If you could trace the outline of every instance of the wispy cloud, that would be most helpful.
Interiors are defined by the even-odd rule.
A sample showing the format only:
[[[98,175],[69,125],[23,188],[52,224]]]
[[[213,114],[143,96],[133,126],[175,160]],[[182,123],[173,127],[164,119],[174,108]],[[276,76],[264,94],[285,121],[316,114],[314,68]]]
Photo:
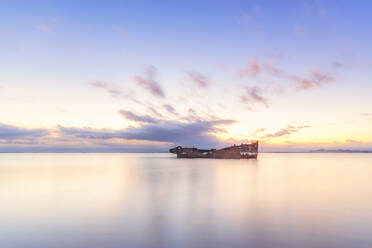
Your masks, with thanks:
[[[271,76],[277,77],[281,77],[285,74],[284,71],[275,66],[273,63],[263,63],[262,66],[266,73],[270,75]]]
[[[190,121],[192,122],[193,121],[206,121],[211,119],[203,117],[193,108],[189,108],[187,111],[186,115],[180,118],[183,120]],[[214,119],[216,118],[211,118]]]
[[[330,83],[335,81],[335,79],[331,76],[325,73],[317,71],[314,71],[310,72],[308,77],[306,78],[298,76],[289,76],[288,78],[294,85],[297,91],[298,90],[306,90],[314,88],[323,86],[325,84]]]
[[[261,82],[259,83],[250,82],[249,86],[243,85],[243,89],[245,90],[246,94],[240,96],[240,102],[247,104],[248,102],[248,109],[253,110],[254,104],[262,104],[267,107],[270,107],[269,100],[275,95],[280,96],[287,92],[294,91],[292,90],[299,91],[311,90],[316,88],[320,88],[328,84],[336,82],[336,78],[325,70],[315,69],[317,70],[310,70],[304,74],[292,73],[284,70],[271,61],[250,60],[246,66],[237,70],[238,76],[241,78],[249,76],[254,79],[258,77]],[[336,66],[340,66],[337,63]]]
[[[295,89],[300,90],[305,90],[323,86],[325,84],[330,83],[336,81],[334,77],[328,73],[320,70],[312,70],[305,74],[305,76],[298,75],[291,73],[286,72],[278,67],[274,64],[270,62],[262,62],[258,60],[251,60],[245,68],[238,69],[238,75],[241,77],[249,76],[256,77],[260,74],[265,75],[275,80],[277,79],[291,82]]]
[[[146,108],[149,112],[156,116],[160,118],[163,118],[163,115],[157,110],[152,106],[148,105],[147,104]]]
[[[95,80],[93,81],[88,82],[88,84],[94,87],[104,89],[113,97],[119,97],[123,96],[123,92],[118,88],[115,86],[102,81]]]
[[[148,115],[139,115],[134,113],[130,111],[123,110],[119,110],[119,113],[124,117],[129,120],[136,122],[143,123],[157,123],[161,120],[152,117]]]
[[[202,88],[207,86],[211,83],[210,82],[209,78],[205,75],[199,72],[193,71],[187,73],[191,79],[198,87]]]
[[[89,84],[87,85],[104,90],[108,93],[114,98],[122,98],[136,103],[141,104],[136,98],[134,92],[131,90],[126,90],[122,89],[116,85],[114,84],[107,83],[103,81],[98,80],[94,80],[87,83]]]
[[[248,62],[248,63],[245,67],[238,69],[237,72],[238,76],[241,78],[248,76],[253,77],[257,77],[259,74],[261,70],[260,62],[257,60],[252,60]]]
[[[268,101],[262,94],[261,90],[259,87],[255,86],[251,87],[245,86],[244,89],[245,87],[246,94],[240,97],[241,102],[251,104],[260,103],[266,106],[267,107],[269,106]]]
[[[114,86],[102,81],[95,80],[93,81],[88,82],[88,84],[94,87],[104,89],[113,97],[118,97],[122,96],[122,91]]]
[[[177,116],[179,115],[175,109],[174,107],[169,104],[164,104],[163,107],[167,112],[173,115]]]
[[[288,125],[287,127],[281,129],[276,132],[263,135],[262,138],[262,139],[269,138],[273,138],[277,137],[288,136],[292,134],[293,133],[297,132],[302,129],[306,128],[310,128],[312,126],[308,125],[299,125],[295,126],[291,125]]]
[[[148,66],[144,71],[144,76],[135,76],[133,79],[136,83],[139,86],[145,89],[150,92],[153,96],[161,98],[165,98],[165,94],[159,83],[155,80],[157,72],[156,68],[152,66]]]

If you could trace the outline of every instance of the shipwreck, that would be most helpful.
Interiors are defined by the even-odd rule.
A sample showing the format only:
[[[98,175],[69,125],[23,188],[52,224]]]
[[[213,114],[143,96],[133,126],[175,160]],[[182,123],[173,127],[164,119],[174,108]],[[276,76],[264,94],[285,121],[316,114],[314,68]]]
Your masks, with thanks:
[[[234,145],[220,149],[200,149],[192,147],[193,148],[183,148],[182,146],[178,146],[169,150],[169,152],[177,155],[177,158],[205,158],[228,159],[256,159],[258,154],[258,141],[254,141],[249,144]]]

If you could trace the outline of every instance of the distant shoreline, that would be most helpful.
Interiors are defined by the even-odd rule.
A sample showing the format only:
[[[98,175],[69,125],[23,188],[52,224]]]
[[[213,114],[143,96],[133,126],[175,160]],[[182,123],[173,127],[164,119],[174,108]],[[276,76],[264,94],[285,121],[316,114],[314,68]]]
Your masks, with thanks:
[[[103,154],[118,153],[137,154],[144,153],[148,154],[157,153],[166,154],[170,152],[162,151],[135,151],[137,152],[131,151],[0,151],[0,154],[27,154],[25,153],[37,154],[48,153],[53,154],[51,153],[60,154],[69,154],[67,153],[74,154],[88,154],[99,153]],[[261,151],[258,153],[372,153],[372,151],[368,150],[348,150],[340,149],[334,150],[322,149],[318,149],[320,150],[300,151]]]
[[[309,153],[372,153],[372,151],[368,150],[359,150],[343,149],[320,149],[316,150],[310,150]]]

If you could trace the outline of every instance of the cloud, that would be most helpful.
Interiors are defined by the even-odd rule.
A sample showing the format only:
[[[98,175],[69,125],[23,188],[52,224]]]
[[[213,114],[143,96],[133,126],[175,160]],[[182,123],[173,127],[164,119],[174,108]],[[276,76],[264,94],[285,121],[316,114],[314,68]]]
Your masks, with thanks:
[[[200,73],[195,71],[190,71],[192,72],[188,72],[188,74],[194,83],[200,88],[202,88],[208,86],[210,83],[210,81],[208,77]]]
[[[236,121],[230,120],[219,120],[217,121],[198,121],[187,123],[172,121],[174,122],[166,122],[159,125],[148,125],[137,128],[128,128],[126,135],[126,138],[133,139],[142,139],[154,141],[162,141],[169,142],[186,145],[205,145],[209,143],[215,143],[219,140],[213,135],[210,133],[220,132],[224,130],[216,127],[222,125],[230,125]]]
[[[200,116],[195,109],[191,108],[190,107],[187,111],[187,112],[186,116],[185,116],[181,118],[182,120],[191,121],[197,121],[202,120],[206,121],[207,119]],[[213,117],[212,119],[214,119]]]
[[[95,81],[88,82],[88,84],[94,87],[104,89],[113,97],[116,98],[123,96],[123,92],[115,86],[102,81],[94,80]]]
[[[318,71],[312,71],[310,74],[314,80],[319,81],[317,82],[324,83],[333,82],[336,80],[333,77],[325,73]]]
[[[223,143],[213,134],[226,131],[218,126],[224,125],[230,125],[236,122],[233,120],[215,120],[213,121],[198,121],[190,122],[168,121],[163,121],[159,123],[152,123],[144,124],[138,127],[131,127],[121,130],[108,130],[106,129],[100,130],[88,128],[71,128],[59,127],[60,134],[82,139],[105,140],[116,138],[131,140],[139,140],[157,142],[164,142],[174,144],[192,146],[217,146]]]
[[[268,138],[272,138],[286,136],[291,135],[291,134],[299,131],[300,129],[309,128],[312,126],[308,125],[297,125],[299,126],[288,125],[287,127],[283,128],[276,132],[268,134],[264,134],[266,135],[262,136],[262,139]]]
[[[240,69],[238,69],[237,73],[240,78],[242,78],[248,76],[253,77],[257,77],[260,72],[260,62],[256,60],[250,60],[247,65],[244,67]]]
[[[297,91],[298,90],[306,90],[314,88],[323,86],[325,84],[330,83],[335,81],[335,79],[331,76],[325,73],[317,71],[313,71],[309,73],[309,77],[305,78],[297,76],[289,76],[288,78],[294,85]]]
[[[87,83],[90,84],[92,86],[100,88],[108,89],[110,88],[108,84],[104,82],[96,80],[92,81]]]
[[[256,103],[260,103],[266,106],[267,107],[269,106],[268,101],[263,95],[262,97],[261,89],[256,86],[251,87],[245,86],[246,94],[240,97],[241,102],[245,103],[249,103],[253,104]]]
[[[87,85],[104,90],[114,98],[120,98],[134,102],[142,105],[142,103],[136,99],[135,95],[133,91],[129,89],[130,90],[125,90],[120,88],[114,84],[110,84],[103,81],[98,80],[94,80],[87,83],[89,84]]]
[[[155,115],[159,117],[163,117],[163,115],[156,110],[153,106],[146,106],[146,109],[152,113],[154,115]]]
[[[259,136],[257,135],[259,135],[266,131],[268,129],[264,128],[261,128],[257,129],[251,132],[250,135],[251,138],[255,138]]]
[[[247,76],[256,77],[260,74],[262,74],[270,77],[270,79],[275,79],[289,81],[294,86],[296,90],[307,90],[322,86],[328,83],[335,82],[335,78],[329,74],[325,72],[317,70],[313,70],[309,72],[304,76],[295,75],[286,72],[279,68],[275,65],[273,63],[261,62],[257,60],[251,60],[246,67],[238,70],[238,74],[240,78]],[[282,86],[279,87],[282,88]]]
[[[119,113],[124,117],[129,120],[136,122],[145,123],[155,123],[159,122],[159,120],[148,115],[138,115],[130,111],[123,110],[119,110]]]
[[[164,104],[163,106],[165,110],[169,113],[173,115],[178,116],[178,114],[174,108],[174,107],[169,104]]]
[[[171,147],[176,145],[189,146],[193,146],[203,148],[209,148],[213,147],[218,148],[237,143],[248,142],[244,140],[237,140],[233,139],[223,140],[219,139],[216,134],[226,131],[220,126],[226,126],[237,122],[233,120],[216,120],[208,121],[196,120],[191,122],[171,121],[162,121],[158,123],[143,123],[138,127],[132,127],[124,129],[115,130],[111,129],[97,129],[86,127],[81,128],[60,126],[56,129],[51,130],[41,129],[31,129],[8,125],[4,124],[0,124],[0,152],[131,152],[135,151],[140,152],[155,152],[166,151]],[[372,150],[372,142],[365,142],[351,139],[347,140],[319,143],[302,143],[287,141],[277,144],[273,144],[269,143],[270,138],[281,137],[286,137],[302,129],[311,127],[309,125],[290,125],[275,132],[267,134],[260,138],[260,151],[272,151],[276,152],[281,151],[306,151],[320,149],[345,149]],[[263,127],[255,131],[261,133],[266,131]]]
[[[120,89],[113,85],[108,83],[96,80],[88,82],[88,84],[94,87],[103,89],[107,91],[112,97],[116,98],[121,97],[125,95]]]
[[[332,75],[326,72],[318,70],[312,70],[303,75],[298,75],[289,73],[276,66],[273,62],[264,62],[257,60],[251,60],[246,67],[237,70],[240,78],[248,76],[255,78],[260,74],[260,87],[258,84],[249,86],[244,86],[246,94],[240,96],[240,102],[249,104],[248,109],[253,110],[253,105],[258,103],[269,107],[269,100],[272,95],[281,95],[291,89],[299,91],[309,90],[322,87],[327,84],[335,82],[336,80]]]
[[[14,126],[10,125],[2,124],[0,122],[0,140],[11,141],[11,140],[20,139],[24,140],[29,139],[37,138],[46,136],[50,134],[51,133],[47,130],[43,129],[31,129]]]
[[[263,65],[262,66],[266,73],[267,72],[269,75],[277,77],[281,77],[285,74],[284,73],[281,69],[277,68],[274,64],[270,63],[263,63]]]
[[[155,79],[157,71],[155,67],[151,66],[150,66],[146,68],[144,72],[145,76],[135,76],[133,79],[136,83],[139,86],[149,91],[152,95],[156,97],[162,98],[166,97],[163,90],[159,84]]]
[[[296,90],[305,90],[310,89],[312,88],[321,86],[321,85],[318,81],[306,79],[301,77],[296,76],[292,76],[288,78],[288,79],[292,81],[296,88]]]
[[[84,128],[68,127],[59,126],[58,131],[61,137],[70,136],[72,136],[76,138],[93,139],[101,139],[103,140],[115,138],[123,138],[122,131],[118,130],[104,129],[95,129],[87,127]]]

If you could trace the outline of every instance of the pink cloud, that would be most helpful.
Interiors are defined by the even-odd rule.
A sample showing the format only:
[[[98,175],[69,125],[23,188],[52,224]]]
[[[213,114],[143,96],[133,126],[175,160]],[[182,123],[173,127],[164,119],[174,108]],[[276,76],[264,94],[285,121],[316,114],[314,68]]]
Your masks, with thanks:
[[[292,81],[292,82],[295,86],[297,90],[306,90],[311,89],[317,87],[321,87],[325,84],[330,83],[335,81],[334,77],[331,76],[325,73],[317,71],[313,71],[308,74],[310,74],[308,78],[305,78],[297,76],[288,76],[288,79]]]
[[[200,73],[195,71],[190,71],[192,72],[188,72],[188,74],[192,80],[198,87],[202,88],[208,86],[210,83],[209,78],[206,76]]]
[[[251,60],[246,67],[238,70],[238,74],[241,78],[246,76],[255,77],[262,73],[267,76],[271,79],[288,80],[295,86],[296,90],[306,90],[314,88],[323,86],[325,84],[330,83],[335,81],[335,78],[327,73],[316,70],[310,71],[306,76],[292,75],[286,72],[279,68],[273,63],[261,62],[257,60]],[[280,91],[283,91],[282,86],[280,86]],[[340,66],[339,63],[335,65]]]
[[[146,68],[144,73],[146,77],[139,76],[135,76],[133,79],[136,83],[139,86],[147,90],[153,95],[160,98],[164,98],[165,96],[164,92],[160,85],[157,81],[155,81],[156,72],[157,72],[156,68],[152,66]]]
[[[261,90],[261,89],[256,86],[252,87],[245,86],[246,93],[247,94],[240,97],[241,102],[248,103],[260,103],[266,106],[267,108],[269,105],[267,99],[262,95]]]
[[[248,76],[253,77],[257,77],[260,72],[261,68],[260,67],[260,62],[256,60],[251,60],[244,68],[238,69],[238,71],[237,72],[239,77],[242,78]]]
[[[270,75],[273,76],[280,77],[284,75],[284,72],[271,63],[264,63],[262,66],[265,71]]]
[[[313,71],[310,73],[313,78],[317,81],[323,83],[329,82],[333,82],[335,81],[334,77],[331,76],[325,73],[317,71]]]

